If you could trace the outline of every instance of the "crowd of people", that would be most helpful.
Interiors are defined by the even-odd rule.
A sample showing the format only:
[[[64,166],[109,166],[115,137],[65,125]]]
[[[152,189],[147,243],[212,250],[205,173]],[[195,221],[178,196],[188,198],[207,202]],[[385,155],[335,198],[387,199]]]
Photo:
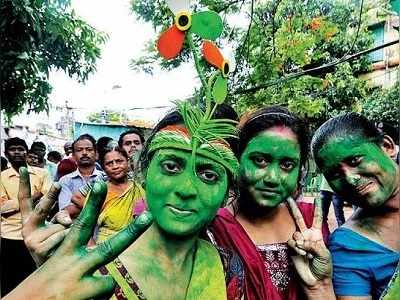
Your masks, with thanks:
[[[53,150],[46,155],[46,146],[40,142],[28,147],[23,139],[11,138],[5,141],[5,155],[10,166],[1,171],[1,292],[5,299],[157,299],[334,299],[349,300],[379,299],[399,289],[400,227],[399,209],[400,195],[400,169],[396,161],[398,148],[392,138],[381,132],[374,124],[359,114],[349,113],[327,120],[312,136],[306,122],[285,108],[277,106],[262,108],[239,118],[231,107],[226,104],[216,107],[214,119],[237,121],[238,138],[202,140],[191,135],[191,125],[179,109],[170,112],[157,124],[146,141],[141,131],[134,129],[122,133],[118,141],[105,137],[96,140],[86,133],[64,146],[65,156]],[[304,202],[302,191],[310,159],[315,161],[329,188],[313,203]],[[332,200],[336,209],[341,198],[356,206],[355,213],[346,221],[341,214],[337,214],[339,228],[330,234],[327,222],[327,211]]]

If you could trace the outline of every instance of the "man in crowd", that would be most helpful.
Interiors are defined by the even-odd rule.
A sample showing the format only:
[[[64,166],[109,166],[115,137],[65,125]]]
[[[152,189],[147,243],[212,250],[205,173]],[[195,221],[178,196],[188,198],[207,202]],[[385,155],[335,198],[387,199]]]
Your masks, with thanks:
[[[77,170],[62,177],[59,182],[62,188],[58,199],[59,209],[63,209],[67,211],[72,218],[74,218],[79,214],[80,210],[76,205],[71,202],[72,196],[78,192],[80,188],[88,182],[95,180],[98,176],[102,176],[102,172],[95,168],[96,158],[96,141],[90,134],[83,134],[74,141],[72,145],[72,155],[78,166]]]
[[[132,157],[136,152],[140,152],[142,150],[145,140],[143,134],[139,129],[134,128],[122,133],[119,138],[118,145],[122,148],[127,152],[129,157]]]
[[[0,191],[1,231],[1,294],[4,295],[14,288],[35,270],[35,264],[24,244],[21,232],[22,228],[21,214],[19,210],[18,198],[19,184],[19,168],[23,166],[28,168],[31,186],[31,191],[33,202],[37,202],[50,189],[51,181],[48,172],[44,169],[39,168],[27,165],[26,161],[27,157],[28,147],[24,140],[16,137],[5,140],[5,154],[11,166],[11,167],[1,172]]]
[[[64,149],[66,159],[67,157],[71,157],[73,151],[72,148],[72,144],[74,143],[70,142],[66,142],[63,147]]]
[[[142,149],[145,141],[143,133],[138,129],[137,128],[134,128],[122,133],[119,138],[118,143],[119,147],[123,148],[127,153],[130,161],[130,166],[132,172],[134,170],[135,160]]]

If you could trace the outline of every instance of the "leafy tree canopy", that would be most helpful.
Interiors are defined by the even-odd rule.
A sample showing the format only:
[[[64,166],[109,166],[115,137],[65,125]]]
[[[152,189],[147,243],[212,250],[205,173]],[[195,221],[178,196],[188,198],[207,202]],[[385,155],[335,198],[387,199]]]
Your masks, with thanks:
[[[360,110],[360,103],[368,94],[368,87],[365,82],[357,78],[358,74],[370,70],[370,63],[367,56],[338,64],[332,63],[372,46],[372,38],[367,28],[368,5],[364,4],[361,12],[359,1],[319,0],[298,1],[294,0],[256,1],[252,0],[199,0],[191,2],[193,11],[199,11],[207,7],[220,13],[226,23],[221,49],[228,44],[234,44],[237,67],[230,77],[230,98],[239,113],[265,105],[274,104],[285,105],[291,110],[318,123],[341,111]],[[152,23],[158,34],[171,25],[174,17],[163,1],[132,0],[132,10],[139,19]],[[184,50],[179,57],[170,61],[162,60],[155,49],[156,34],[154,39],[148,42],[143,56],[132,60],[131,65],[133,69],[151,73],[157,65],[167,69],[177,68],[182,62],[187,61],[190,54]],[[247,28],[236,27],[227,21],[233,15],[247,17],[249,25]],[[326,64],[331,64],[321,69],[313,70]],[[375,1],[375,6],[380,5],[382,1]],[[292,76],[299,73],[305,76]]]
[[[96,70],[95,62],[100,56],[100,47],[106,40],[106,35],[96,30],[77,16],[70,7],[70,1],[54,0],[1,0],[0,5],[0,53],[1,109],[9,120],[14,116],[20,113],[25,109],[36,112],[49,111],[48,96],[52,88],[48,81],[50,69],[63,70],[70,76],[84,83],[90,73]]]

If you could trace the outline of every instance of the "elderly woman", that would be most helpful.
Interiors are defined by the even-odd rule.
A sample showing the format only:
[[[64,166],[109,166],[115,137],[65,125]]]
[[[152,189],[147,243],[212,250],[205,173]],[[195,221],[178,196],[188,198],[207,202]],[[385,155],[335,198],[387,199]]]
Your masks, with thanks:
[[[335,192],[359,208],[342,227],[338,228],[331,236],[329,246],[333,259],[334,274],[333,279],[335,293],[339,299],[377,299],[386,287],[396,268],[399,259],[400,241],[399,243],[400,231],[399,205],[400,197],[400,174],[399,167],[392,158],[395,154],[395,146],[391,137],[382,135],[365,117],[355,113],[349,113],[331,119],[322,125],[316,132],[312,141],[312,151],[318,166]]]

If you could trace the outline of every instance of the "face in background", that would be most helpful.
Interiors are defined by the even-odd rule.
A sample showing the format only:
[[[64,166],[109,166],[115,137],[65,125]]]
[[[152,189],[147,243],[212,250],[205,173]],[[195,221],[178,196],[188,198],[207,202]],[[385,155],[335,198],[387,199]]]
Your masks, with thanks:
[[[28,165],[38,167],[40,167],[41,164],[40,163],[41,160],[39,155],[35,153],[31,152],[27,154],[27,158],[26,160]]]
[[[162,149],[156,151],[148,167],[146,178],[146,199],[155,222],[161,230],[171,235],[182,237],[196,234],[215,217],[217,210],[223,202],[227,194],[228,188],[228,180],[226,169],[221,165],[213,160],[197,155],[195,170],[193,167],[191,159],[192,153],[187,151],[172,149]]]
[[[104,157],[104,170],[109,178],[114,181],[123,181],[127,178],[128,168],[128,162],[127,158],[123,156],[120,152],[116,151],[109,151]]]
[[[72,147],[72,143],[69,142],[65,144],[64,147],[64,151],[66,156],[69,156],[73,151]]]
[[[264,208],[275,208],[293,194],[297,186],[300,168],[300,146],[296,136],[291,129],[283,126],[274,126],[260,133],[250,140],[240,158],[240,186],[250,198],[245,201],[250,201],[249,205],[254,205]]]
[[[137,151],[141,151],[143,147],[143,145],[141,141],[140,136],[134,133],[129,133],[131,134],[126,134],[123,138],[122,147],[128,154],[129,157],[132,157]]]
[[[330,138],[321,148],[318,152],[316,159],[318,166],[326,178],[333,190],[350,202],[360,207],[378,207],[385,203],[399,187],[399,169],[395,162],[391,159],[389,154],[390,148],[385,141],[381,147],[365,138],[358,135],[347,135]]]
[[[7,150],[5,154],[8,160],[13,167],[17,167],[18,168],[21,166],[25,166],[26,164],[27,154],[27,150],[24,146],[20,145],[11,145]]]
[[[77,141],[74,145],[74,149],[73,156],[78,166],[83,167],[88,167],[93,166],[95,165],[96,157],[96,151],[94,146],[90,140],[85,139]]]

